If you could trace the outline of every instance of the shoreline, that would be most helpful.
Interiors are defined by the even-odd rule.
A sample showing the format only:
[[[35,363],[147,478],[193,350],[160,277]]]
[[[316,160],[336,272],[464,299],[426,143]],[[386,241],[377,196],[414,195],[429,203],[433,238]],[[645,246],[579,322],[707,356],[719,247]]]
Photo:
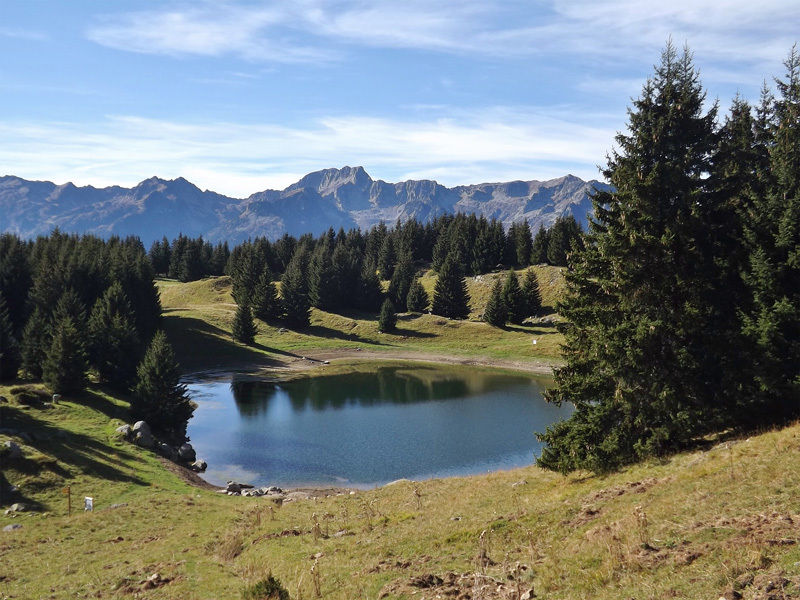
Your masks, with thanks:
[[[287,374],[307,372],[317,368],[334,364],[338,365],[345,361],[366,362],[377,361],[415,362],[508,370],[552,377],[554,368],[559,366],[558,361],[543,359],[535,361],[525,361],[485,357],[466,357],[424,352],[404,352],[364,350],[358,347],[321,350],[311,350],[304,354],[289,355],[284,358],[266,357],[263,361],[253,362],[235,367],[227,365],[191,371],[181,378],[185,381],[197,381],[201,379],[211,379],[234,372],[245,376],[250,375],[261,378],[271,376],[277,379],[283,379]]]
[[[366,350],[357,347],[328,350],[313,350],[304,355],[296,355],[280,361],[270,358],[264,362],[246,364],[237,369],[225,367],[195,371],[184,376],[183,381],[195,381],[213,379],[235,372],[245,376],[280,379],[344,361],[366,362],[375,361],[419,362],[426,363],[500,369],[528,373],[533,375],[552,376],[555,365],[544,360],[535,362],[479,357],[464,357],[421,352],[385,352]],[[358,488],[322,486],[314,487],[285,488],[284,492],[288,495],[299,496],[307,499],[340,494],[358,493],[365,490]],[[193,471],[163,458],[162,464],[186,483],[198,488],[213,491],[217,491],[223,488],[209,482]],[[391,482],[384,485],[391,485],[397,482]]]

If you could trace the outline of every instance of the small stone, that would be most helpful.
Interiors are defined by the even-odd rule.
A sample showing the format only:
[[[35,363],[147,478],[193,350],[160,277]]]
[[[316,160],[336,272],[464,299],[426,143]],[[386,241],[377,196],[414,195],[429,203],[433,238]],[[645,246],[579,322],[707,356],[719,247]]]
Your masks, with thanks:
[[[6,515],[13,513],[20,512],[25,512],[29,510],[28,506],[22,503],[15,503],[10,506],[5,512]]]
[[[206,461],[200,460],[199,459],[192,463],[191,468],[196,471],[199,472],[203,472],[207,469],[207,465]]]
[[[130,436],[131,434],[132,429],[130,425],[129,424],[125,424],[121,426],[116,428],[116,432],[120,433],[121,434],[126,438]]]
[[[22,529],[23,526],[15,523],[16,524],[12,524],[4,526],[3,529],[4,532],[9,532],[17,530]]]
[[[8,458],[13,459],[19,459],[23,458],[23,454],[21,449],[19,445],[12,441],[9,440],[4,443],[4,447],[9,449]]]

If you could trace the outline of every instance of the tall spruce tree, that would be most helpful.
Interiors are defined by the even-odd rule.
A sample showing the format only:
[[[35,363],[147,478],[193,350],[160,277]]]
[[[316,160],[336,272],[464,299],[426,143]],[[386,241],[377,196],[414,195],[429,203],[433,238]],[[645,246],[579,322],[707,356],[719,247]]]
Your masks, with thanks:
[[[380,332],[387,333],[394,331],[396,328],[397,320],[397,316],[394,305],[390,299],[386,298],[382,304],[378,319],[378,329]]]
[[[521,324],[528,315],[527,310],[525,297],[519,284],[518,278],[514,270],[510,269],[507,273],[502,290],[503,301],[507,312],[507,320],[514,324]]]
[[[565,336],[564,355],[567,364],[556,371],[556,386],[545,394],[549,402],[571,402],[576,409],[569,419],[549,428],[541,437],[547,444],[538,462],[543,467],[564,472],[580,468],[603,472],[650,455],[675,450],[706,433],[727,425],[739,396],[735,380],[726,381],[731,354],[738,352],[732,325],[716,304],[724,294],[717,252],[721,251],[709,222],[719,200],[708,188],[715,137],[716,105],[703,115],[704,95],[688,49],[681,56],[669,42],[658,67],[629,112],[628,133],[616,136],[618,149],[611,152],[604,174],[616,190],[593,195],[594,216],[585,248],[579,251],[567,275],[567,295],[558,308],[569,324],[561,328]]]
[[[757,377],[766,405],[758,416],[777,415],[772,419],[796,417],[800,411],[800,53],[795,45],[784,63],[786,73],[783,79],[775,79],[779,95],[774,99],[766,95],[761,111],[759,133],[766,138],[769,155],[770,177],[767,191],[755,207],[753,219],[747,222],[749,238],[753,246],[746,278],[753,301],[753,309],[745,318],[745,332],[756,342],[759,352],[759,369]]]
[[[84,390],[88,382],[87,373],[88,368],[84,337],[75,320],[68,315],[60,318],[51,325],[51,343],[42,366],[42,379],[52,392],[69,396],[73,396]]]
[[[257,332],[257,328],[254,322],[252,314],[249,306],[240,304],[237,307],[232,324],[232,337],[234,341],[247,345],[253,345],[255,342],[255,336]]]
[[[89,362],[96,371],[101,381],[107,382],[113,387],[125,389],[132,380],[141,356],[140,341],[134,325],[133,311],[120,283],[114,282],[93,307],[88,322],[88,348]]]
[[[469,315],[469,295],[466,281],[463,275],[460,263],[456,258],[456,254],[451,254],[445,260],[441,268],[434,287],[432,313],[454,319],[466,319]]]
[[[137,369],[137,381],[133,391],[131,402],[131,417],[135,420],[144,420],[155,430],[171,434],[178,440],[185,436],[186,427],[194,409],[188,396],[186,386],[180,383],[181,373],[172,348],[163,331],[159,330],[154,336],[147,351]]]
[[[287,266],[281,281],[281,292],[283,311],[283,317],[287,325],[294,328],[304,328],[310,324],[310,316],[311,304],[309,298],[306,273],[308,269],[309,253],[306,244],[301,244]]]
[[[276,288],[272,280],[272,275],[268,266],[265,266],[260,276],[253,293],[252,297],[253,303],[253,316],[264,321],[280,317],[281,312],[281,307]]]
[[[3,293],[0,291],[0,382],[10,381],[16,379],[21,362],[20,346],[14,331],[13,323]]]
[[[483,318],[486,323],[496,327],[503,327],[508,320],[508,311],[503,298],[503,280],[498,277],[495,280],[491,290],[490,296],[487,302]]]
[[[540,264],[547,263],[547,251],[549,244],[549,236],[548,232],[544,227],[543,223],[540,223],[539,228],[534,238],[533,239],[531,253],[531,264]]]
[[[542,306],[542,302],[541,293],[536,273],[532,268],[528,268],[525,273],[521,287],[524,300],[526,317],[534,317],[538,313]]]
[[[421,313],[428,309],[430,302],[428,294],[419,279],[415,278],[410,286],[406,300],[406,306],[408,311],[412,313]]]

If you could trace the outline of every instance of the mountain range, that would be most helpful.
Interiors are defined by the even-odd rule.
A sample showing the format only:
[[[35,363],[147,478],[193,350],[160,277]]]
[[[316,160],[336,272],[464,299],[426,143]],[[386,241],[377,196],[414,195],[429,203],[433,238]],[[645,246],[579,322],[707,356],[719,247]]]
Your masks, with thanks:
[[[181,233],[215,242],[226,240],[232,245],[257,236],[275,239],[286,233],[297,236],[307,233],[318,235],[330,227],[348,229],[358,227],[365,230],[383,221],[390,225],[413,217],[423,223],[442,214],[473,213],[501,221],[506,227],[526,219],[535,233],[541,223],[548,228],[560,215],[571,214],[585,226],[591,206],[588,196],[595,189],[609,189],[609,185],[596,181],[584,181],[571,175],[547,181],[518,181],[460,186],[449,188],[430,180],[390,183],[372,179],[362,167],[342,167],[313,172],[281,191],[269,190],[256,193],[244,199],[231,198],[208,190],[204,191],[185,179],[165,180],[153,176],[132,188],[115,186],[102,188],[26,180],[13,176],[0,177],[0,230],[28,239],[47,234],[57,226],[62,232],[92,233],[101,237],[137,235],[146,246],[164,236],[171,240]]]

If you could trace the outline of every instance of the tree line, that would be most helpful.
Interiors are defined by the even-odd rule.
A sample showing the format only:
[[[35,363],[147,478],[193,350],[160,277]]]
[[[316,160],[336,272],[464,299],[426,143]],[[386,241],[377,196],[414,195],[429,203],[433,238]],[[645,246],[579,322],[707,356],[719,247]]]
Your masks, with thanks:
[[[67,235],[56,229],[48,236],[41,236],[32,241],[24,241],[9,233],[0,234],[0,382],[18,379],[42,380],[53,393],[76,397],[86,388],[90,373],[101,383],[116,391],[130,393],[132,418],[147,420],[154,428],[181,437],[192,411],[172,350],[160,328],[161,308],[152,265],[139,239],[134,237],[102,239],[91,235]]]
[[[619,133],[603,173],[615,190],[593,195],[593,214],[583,245],[572,254],[566,276],[568,294],[556,308],[563,318],[565,367],[556,370],[556,386],[545,393],[549,402],[574,404],[573,416],[539,435],[547,443],[538,464],[563,473],[577,469],[604,472],[632,462],[689,447],[708,434],[729,430],[738,431],[782,423],[800,415],[800,55],[794,47],[785,62],[786,75],[775,79],[776,95],[765,84],[759,105],[754,108],[738,96],[722,121],[717,102],[706,109],[705,94],[688,48],[680,54],[670,42],[653,74],[629,110],[627,132]]]
[[[430,312],[450,318],[466,318],[470,311],[465,276],[482,274],[501,267],[524,268],[532,264],[553,264],[564,266],[573,245],[580,245],[582,229],[572,215],[558,217],[550,230],[541,226],[534,237],[526,221],[512,223],[507,232],[498,220],[474,215],[441,215],[424,225],[413,218],[390,227],[382,222],[364,232],[359,229],[328,231],[316,238],[309,234],[296,238],[287,234],[273,242],[261,237],[238,244],[231,252],[225,242],[214,246],[200,238],[192,239],[180,236],[170,244],[166,238],[153,244],[148,255],[156,272],[187,281],[224,273],[231,276],[233,297],[239,307],[233,323],[234,339],[252,344],[255,334],[253,319],[280,320],[293,329],[309,325],[311,307],[331,312],[353,309],[379,313],[379,330],[394,330],[396,311]],[[484,320],[500,327],[507,322],[518,323],[539,311],[541,301],[534,272],[528,271],[521,288],[514,275],[515,286],[493,300],[491,313]],[[416,277],[421,265],[430,265],[438,275],[432,299]],[[384,294],[382,281],[388,281],[388,290]]]

